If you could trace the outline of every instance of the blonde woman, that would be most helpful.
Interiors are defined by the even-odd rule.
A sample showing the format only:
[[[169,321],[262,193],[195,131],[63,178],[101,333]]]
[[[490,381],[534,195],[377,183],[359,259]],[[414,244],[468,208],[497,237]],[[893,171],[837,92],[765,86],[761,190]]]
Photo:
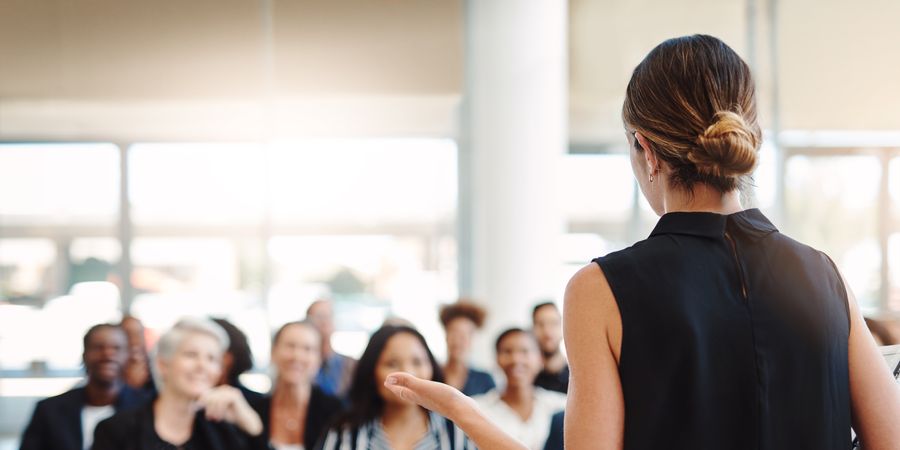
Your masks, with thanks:
[[[268,448],[260,418],[247,402],[239,390],[230,386],[215,386],[222,373],[222,357],[228,346],[227,334],[215,323],[202,319],[183,319],[163,335],[158,342],[154,358],[155,371],[159,395],[144,407],[122,412],[100,423],[96,429],[93,450],[181,449],[188,450],[244,450]]]

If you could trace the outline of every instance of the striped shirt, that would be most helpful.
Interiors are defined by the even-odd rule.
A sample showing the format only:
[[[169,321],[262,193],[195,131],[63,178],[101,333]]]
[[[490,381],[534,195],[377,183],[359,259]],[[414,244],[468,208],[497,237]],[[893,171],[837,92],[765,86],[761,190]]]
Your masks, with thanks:
[[[376,419],[358,428],[352,428],[330,429],[325,437],[322,450],[393,450],[380,419]],[[477,450],[473,442],[456,426],[449,420],[433,412],[429,412],[429,422],[428,431],[414,447],[414,450]]]

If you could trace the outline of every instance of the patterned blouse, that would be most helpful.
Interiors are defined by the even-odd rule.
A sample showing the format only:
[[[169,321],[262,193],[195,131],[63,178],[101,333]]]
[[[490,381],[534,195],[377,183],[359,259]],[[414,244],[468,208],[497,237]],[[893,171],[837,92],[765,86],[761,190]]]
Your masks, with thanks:
[[[333,428],[329,430],[323,441],[322,450],[392,450],[386,433],[380,420],[376,419],[358,428]],[[414,450],[477,450],[473,442],[457,427],[449,420],[433,412],[429,412],[429,422],[428,431],[418,443],[414,446]]]

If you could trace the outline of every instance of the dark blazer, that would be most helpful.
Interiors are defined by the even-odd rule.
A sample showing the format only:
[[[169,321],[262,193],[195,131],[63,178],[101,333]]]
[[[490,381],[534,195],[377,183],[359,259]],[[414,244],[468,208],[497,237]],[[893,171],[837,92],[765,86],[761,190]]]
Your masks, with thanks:
[[[238,382],[230,385],[240,390],[245,399],[248,403],[252,405],[256,402],[260,401],[265,395],[250,389]]]
[[[564,411],[560,411],[552,416],[550,430],[547,440],[545,444],[544,450],[564,450]]]
[[[462,389],[462,393],[468,396],[483,394],[497,387],[492,377],[489,373],[470,368],[468,371],[466,382]]]
[[[305,448],[311,450],[319,439],[324,436],[335,417],[341,412],[342,406],[341,402],[338,398],[326,393],[320,388],[314,385],[311,391],[302,441]],[[272,396],[266,396],[250,404],[260,416],[264,425],[264,435],[268,438],[271,432],[271,414]]]
[[[21,441],[20,450],[82,450],[83,439],[82,432],[81,415],[82,409],[87,403],[85,387],[78,387],[62,394],[39,401],[36,406],[30,422],[24,432]],[[116,412],[121,411],[138,406],[149,399],[140,391],[135,390],[125,385],[121,390],[114,405]]]
[[[141,407],[119,413],[99,423],[95,430],[94,442],[91,450],[146,450],[157,449],[154,445],[160,441],[154,427],[153,402],[148,402]],[[265,433],[252,437],[230,424],[222,422],[212,422],[206,419],[202,410],[195,416],[193,429],[190,441],[196,450],[270,450]]]

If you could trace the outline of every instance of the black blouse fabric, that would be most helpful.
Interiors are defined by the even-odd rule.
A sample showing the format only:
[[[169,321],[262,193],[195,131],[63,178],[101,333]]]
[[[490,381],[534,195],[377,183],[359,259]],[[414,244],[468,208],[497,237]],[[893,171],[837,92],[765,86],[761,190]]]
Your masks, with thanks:
[[[223,422],[212,422],[207,420],[202,410],[195,415],[192,433],[188,442],[177,447],[161,439],[155,430],[154,421],[153,402],[148,402],[144,406],[119,413],[99,423],[95,431],[92,450],[260,450],[270,450],[267,439],[263,434],[253,437],[249,436],[230,424]]]
[[[308,406],[302,439],[302,443],[307,450],[315,448],[315,444],[323,437],[333,420],[342,410],[341,402],[338,398],[328,394],[317,386],[313,385]],[[271,417],[272,397],[267,395],[255,400],[251,405],[260,417],[264,426],[264,435],[268,438],[271,433]]]
[[[796,449],[845,450],[850,448],[850,409],[848,367],[849,314],[845,287],[832,261],[824,254],[783,235],[756,209],[725,216],[711,213],[668,213],[661,218],[649,238],[629,248],[594,260],[604,272],[617,302],[622,320],[622,343],[619,367],[625,406],[625,449]]]

